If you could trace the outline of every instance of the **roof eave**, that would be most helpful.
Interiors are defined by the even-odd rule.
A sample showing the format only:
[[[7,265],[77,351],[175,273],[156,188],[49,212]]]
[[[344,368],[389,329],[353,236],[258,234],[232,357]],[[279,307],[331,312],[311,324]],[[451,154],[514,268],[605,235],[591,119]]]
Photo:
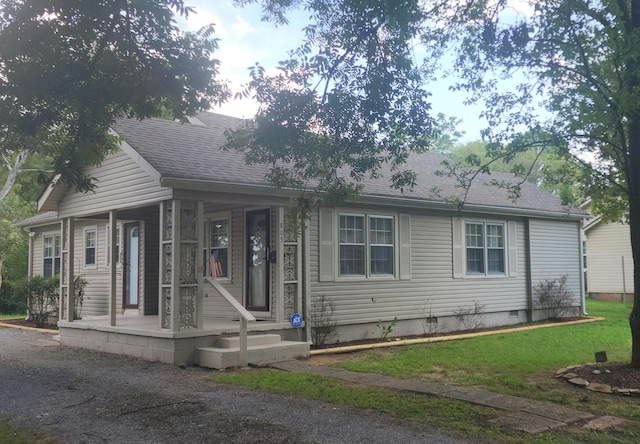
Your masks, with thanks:
[[[219,182],[204,180],[164,177],[160,179],[161,186],[178,189],[185,189],[197,191],[211,191],[235,194],[245,194],[276,197],[295,197],[300,192],[292,189],[278,189],[268,185],[229,183],[231,182]],[[522,208],[513,208],[472,204],[465,204],[463,211],[470,212],[509,216],[531,216],[545,218],[584,220],[590,216],[586,214],[579,214],[568,212],[537,210]],[[445,202],[402,197],[371,195],[360,195],[357,202],[374,205],[391,205],[406,208],[421,208],[434,210],[457,211],[453,205]]]

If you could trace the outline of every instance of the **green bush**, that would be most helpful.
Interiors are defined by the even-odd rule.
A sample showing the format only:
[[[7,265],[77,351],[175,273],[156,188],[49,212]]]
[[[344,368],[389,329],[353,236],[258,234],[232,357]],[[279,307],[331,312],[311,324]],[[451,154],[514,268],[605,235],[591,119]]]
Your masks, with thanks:
[[[46,278],[39,276],[35,276],[25,280],[17,287],[22,296],[27,302],[27,308],[30,318],[37,327],[41,327],[48,321],[48,315],[57,314],[57,306],[59,282],[59,277]]]
[[[27,309],[27,305],[26,296],[18,290],[16,283],[4,280],[0,289],[0,314],[15,314],[22,315],[26,313]]]

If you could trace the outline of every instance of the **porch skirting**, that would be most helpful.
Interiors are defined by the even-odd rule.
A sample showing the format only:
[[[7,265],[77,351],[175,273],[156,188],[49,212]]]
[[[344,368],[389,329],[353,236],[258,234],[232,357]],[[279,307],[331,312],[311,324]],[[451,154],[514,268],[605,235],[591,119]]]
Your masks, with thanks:
[[[110,327],[108,315],[70,322],[62,321],[58,322],[60,341],[62,345],[99,351],[109,353],[130,356],[151,361],[158,361],[171,364],[197,364],[197,349],[214,345],[219,338],[239,334],[239,322],[229,319],[206,319],[204,330],[189,330],[174,332],[158,329],[158,316],[126,316],[118,317],[118,324]],[[248,333],[253,334],[268,332],[279,334],[284,339],[299,341],[297,331],[287,323],[256,322],[248,325]]]

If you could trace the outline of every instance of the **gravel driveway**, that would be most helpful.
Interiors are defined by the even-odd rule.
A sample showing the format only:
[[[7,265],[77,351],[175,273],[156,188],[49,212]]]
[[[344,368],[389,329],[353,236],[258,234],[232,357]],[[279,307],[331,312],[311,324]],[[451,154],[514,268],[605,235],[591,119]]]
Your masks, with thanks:
[[[175,366],[102,353],[59,346],[48,334],[0,327],[0,416],[19,426],[23,424],[57,438],[63,443],[217,443],[383,443],[400,442],[459,443],[464,441],[435,430],[392,419],[378,413],[312,401],[292,396],[278,395],[213,383],[206,380],[209,371],[194,366],[183,370]]]

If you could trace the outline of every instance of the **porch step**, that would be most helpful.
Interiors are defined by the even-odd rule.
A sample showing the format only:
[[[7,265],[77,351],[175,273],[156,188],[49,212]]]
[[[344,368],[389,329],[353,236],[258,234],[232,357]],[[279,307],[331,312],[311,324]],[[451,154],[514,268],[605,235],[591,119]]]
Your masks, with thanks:
[[[251,335],[247,336],[247,346],[256,346],[274,344],[280,343],[281,339],[280,335],[276,334],[264,334],[260,335]],[[226,337],[218,338],[215,345],[219,348],[239,348],[240,344],[240,339],[238,335],[233,337]]]
[[[258,339],[251,339],[255,336],[248,336],[247,358],[248,364],[263,365],[309,356],[309,344],[305,342],[281,341],[279,335],[258,335]],[[239,347],[239,337],[233,338],[224,338],[218,339],[217,347],[205,347],[197,349],[196,364],[206,368],[222,369],[234,367],[238,367],[240,351]],[[225,347],[220,347],[221,339]],[[230,346],[235,343],[237,346]],[[275,336],[276,342],[272,336]],[[266,336],[270,338],[263,338]]]

